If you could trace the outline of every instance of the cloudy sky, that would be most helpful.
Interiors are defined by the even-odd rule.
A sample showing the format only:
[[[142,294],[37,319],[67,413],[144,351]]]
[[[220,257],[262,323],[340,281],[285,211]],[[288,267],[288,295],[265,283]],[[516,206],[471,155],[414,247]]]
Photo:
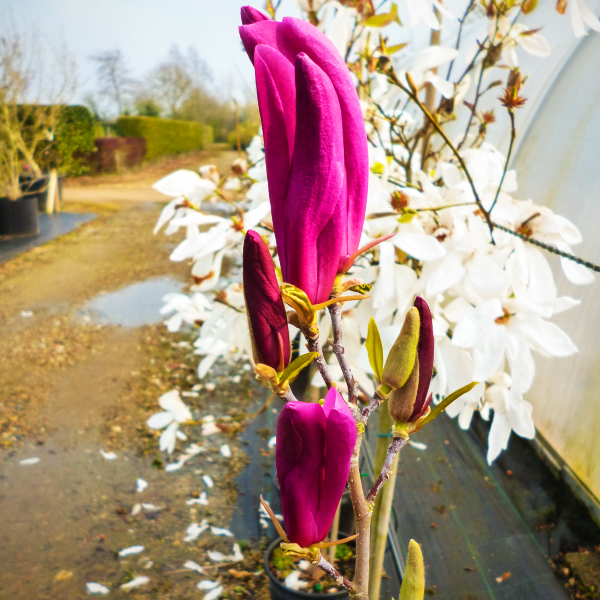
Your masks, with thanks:
[[[202,58],[207,62],[214,74],[215,86],[232,86],[237,96],[242,98],[245,90],[254,89],[253,69],[240,44],[238,33],[240,7],[250,2],[241,0],[0,0],[0,18],[10,14],[21,32],[33,26],[50,38],[58,38],[62,32],[71,51],[76,57],[79,65],[80,87],[77,100],[96,88],[95,65],[88,57],[101,51],[120,48],[126,58],[133,77],[140,78],[164,56],[172,43],[177,43],[182,50],[194,46]],[[283,0],[277,17],[301,15],[294,0]],[[262,6],[262,0],[253,2],[258,9]]]

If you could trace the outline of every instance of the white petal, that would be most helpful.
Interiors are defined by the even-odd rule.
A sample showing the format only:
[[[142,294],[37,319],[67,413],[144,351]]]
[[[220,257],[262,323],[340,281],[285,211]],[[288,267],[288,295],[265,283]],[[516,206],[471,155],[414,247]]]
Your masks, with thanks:
[[[156,234],[174,215],[176,211],[176,206],[182,202],[182,198],[176,198],[171,201],[163,208],[155,226],[153,233]]]
[[[409,440],[408,443],[409,445],[418,450],[422,450],[422,451],[427,449],[427,445],[423,443],[417,442],[415,442],[411,440]]]
[[[412,69],[416,72],[423,72],[428,71],[443,64],[448,63],[455,59],[458,55],[458,51],[452,48],[436,45],[434,46],[430,46],[419,52],[414,59]],[[421,0],[417,0],[420,4],[425,5],[427,1]]]
[[[40,458],[38,457],[33,457],[31,458],[19,460],[20,464],[25,466],[38,464],[40,462]]]
[[[579,285],[584,285],[592,283],[595,279],[593,272],[582,265],[576,263],[561,256],[561,265],[566,277],[573,283]]]
[[[436,296],[437,294],[442,293],[454,286],[462,280],[466,271],[462,263],[460,256],[455,252],[451,252],[439,263],[429,277],[427,282],[426,293],[428,297]]]
[[[159,405],[166,411],[170,411],[175,419],[180,422],[191,420],[192,416],[187,406],[182,401],[178,390],[172,390],[162,395],[159,399]]]
[[[533,316],[526,319],[520,319],[518,326],[533,349],[546,356],[550,355],[560,357],[570,356],[578,351],[577,347],[573,343],[567,334],[554,324],[546,321],[537,316]],[[513,317],[514,320],[520,317]]]
[[[532,301],[542,304],[548,304],[554,302],[557,296],[556,288],[552,272],[546,259],[539,250],[528,245],[527,244],[526,249],[529,261],[529,274],[528,295]]]
[[[230,531],[226,529],[217,527],[211,526],[211,533],[218,536],[234,537],[234,534]]]
[[[202,574],[204,573],[204,569],[199,565],[195,562],[190,560],[191,561],[186,561],[183,566],[184,568],[196,571],[197,572]]]
[[[94,582],[87,582],[86,585],[86,591],[91,595],[105,595],[111,592],[109,588],[101,584]]]
[[[405,232],[397,234],[392,240],[393,244],[411,256],[419,260],[426,261],[439,259],[446,255],[446,251],[440,242],[432,236],[416,233]]]
[[[196,173],[189,170],[180,169],[166,176],[153,184],[152,188],[161,193],[167,196],[173,197],[186,195],[188,198],[202,183],[202,178]]]
[[[144,491],[148,486],[148,482],[143,479],[139,478],[138,478],[136,482],[136,488],[138,493]]]
[[[142,545],[137,545],[127,548],[126,548],[120,551],[119,554],[120,557],[124,557],[129,555],[138,554],[144,551],[144,546]]]
[[[551,48],[549,43],[541,34],[536,33],[530,35],[522,34],[518,37],[518,41],[525,51],[535,56],[544,57],[550,56]]]
[[[424,75],[424,81],[431,83],[436,90],[445,98],[451,98],[454,94],[454,84],[436,75],[433,72],[429,71]]]
[[[176,442],[176,434],[178,427],[178,422],[173,422],[164,430],[159,439],[159,451],[166,451],[170,454],[174,451]]]
[[[209,559],[215,562],[221,562],[227,559],[228,557],[222,553],[218,551],[210,551],[210,550],[207,552]]]
[[[129,582],[121,585],[121,589],[130,589],[141,586],[146,585],[150,581],[149,577],[145,576],[138,576]]]
[[[502,450],[507,448],[509,437],[510,439],[511,428],[506,413],[496,413],[495,411],[493,420],[488,439],[488,451],[487,456],[488,464],[490,464],[498,457]]]
[[[214,482],[212,478],[208,475],[203,475],[202,478],[204,482],[209,489],[214,487]]]
[[[512,384],[516,392],[522,394],[528,391],[532,385],[535,374],[535,364],[529,347],[520,331],[514,330],[511,326],[507,327],[506,350],[512,378]]]
[[[218,580],[216,581],[205,580],[200,582],[199,582],[196,587],[201,590],[210,590],[215,588],[220,585]]]
[[[503,316],[504,312],[500,302],[496,297],[483,303],[469,313],[458,322],[454,330],[452,338],[452,344],[456,346],[468,348],[473,346],[483,337],[494,322],[496,318]]]
[[[142,505],[140,504],[135,504],[131,512],[131,516],[135,516],[140,513],[142,509]]]
[[[501,368],[504,357],[506,332],[506,327],[494,323],[488,329],[485,334],[473,348],[473,380],[480,381],[485,381],[497,370]]]
[[[206,594],[204,596],[204,600],[214,600],[220,596],[224,589],[223,586],[219,586],[210,591]]]
[[[147,423],[148,427],[152,429],[162,429],[172,423],[174,419],[173,413],[169,412],[161,412],[155,414],[148,418]]]
[[[106,452],[102,450],[100,450],[100,454],[102,455],[105,460],[107,460],[111,461],[117,459],[117,455],[113,452]]]
[[[276,444],[276,437],[274,436],[269,439],[268,444],[267,444],[270,449],[275,448]]]
[[[577,4],[584,22],[592,29],[600,33],[600,22],[598,19],[587,6],[584,0],[574,0],[576,4]]]
[[[231,450],[229,446],[230,445],[225,444],[220,447],[220,452],[224,457],[229,458],[232,456]]]

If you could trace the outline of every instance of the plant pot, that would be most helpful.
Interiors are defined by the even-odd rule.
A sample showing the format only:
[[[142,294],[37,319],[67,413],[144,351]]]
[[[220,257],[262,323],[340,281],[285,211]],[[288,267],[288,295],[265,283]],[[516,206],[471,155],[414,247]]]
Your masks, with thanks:
[[[5,197],[0,198],[0,235],[9,236],[18,236],[37,235],[39,231],[38,202],[38,195],[34,193],[32,194],[26,194],[16,200],[11,200]]]
[[[49,175],[44,175],[38,178],[24,177],[20,177],[21,191],[27,195],[36,195],[38,203],[38,210],[41,212],[46,212],[47,208],[48,192],[49,181],[50,179]],[[62,203],[62,188],[64,176],[60,174],[57,179],[57,185],[59,202]]]
[[[264,570],[269,579],[270,593],[272,600],[323,600],[327,599],[342,600],[349,599],[349,593],[345,589],[332,593],[311,593],[300,590],[294,590],[285,586],[276,576],[271,570],[270,565],[271,556],[273,552],[279,545],[282,539],[277,537],[269,546],[265,552],[263,562]],[[340,531],[337,539],[342,539],[349,535]]]

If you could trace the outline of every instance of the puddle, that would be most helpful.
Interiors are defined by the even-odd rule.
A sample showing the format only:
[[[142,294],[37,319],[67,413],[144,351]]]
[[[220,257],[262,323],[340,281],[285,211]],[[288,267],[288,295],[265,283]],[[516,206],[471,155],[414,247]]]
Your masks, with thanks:
[[[138,327],[144,325],[159,323],[166,318],[159,312],[164,304],[162,298],[167,294],[181,292],[185,283],[167,276],[151,279],[130,285],[114,292],[100,294],[85,305],[79,312],[82,317],[104,325],[111,324],[120,325],[124,327]]]

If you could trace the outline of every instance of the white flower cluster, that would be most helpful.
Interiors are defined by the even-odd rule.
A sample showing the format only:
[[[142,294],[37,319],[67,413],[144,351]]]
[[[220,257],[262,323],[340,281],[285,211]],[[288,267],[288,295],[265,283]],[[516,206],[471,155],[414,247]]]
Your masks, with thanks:
[[[469,182],[454,152],[438,143],[425,167],[420,151],[408,152],[405,140],[423,126],[423,116],[414,106],[406,108],[406,94],[383,75],[372,72],[369,79],[370,91],[361,97],[370,153],[369,196],[361,246],[395,231],[396,235],[357,260],[349,275],[373,286],[370,299],[344,304],[344,348],[360,385],[368,395],[374,391],[364,342],[370,317],[377,321],[386,354],[399,332],[405,315],[416,294],[423,296],[433,311],[435,340],[435,375],[431,385],[436,401],[471,381],[482,382],[445,411],[467,430],[476,409],[487,420],[493,411],[488,454],[490,463],[506,448],[511,431],[529,439],[536,435],[531,406],[524,398],[535,377],[534,355],[565,357],[578,351],[568,335],[548,319],[578,304],[576,299],[559,297],[545,253],[518,237],[494,228],[493,241],[481,208],[492,212],[494,223],[567,252],[582,239],[572,222],[529,200],[516,199],[517,183],[515,171],[505,171],[506,158],[479,135],[460,135],[456,143],[471,178]],[[242,176],[231,177],[223,189],[239,191],[246,187],[245,201],[233,216],[218,216],[202,209],[201,202],[224,197],[211,177],[215,167],[201,167],[201,175],[181,170],[156,183],[155,189],[174,198],[164,209],[156,230],[168,223],[167,235],[186,227],[186,239],[172,252],[172,261],[192,260],[193,295],[171,294],[162,313],[176,313],[167,321],[170,330],[177,330],[184,322],[201,325],[195,351],[204,357],[198,371],[202,378],[218,357],[245,358],[250,352],[242,290],[235,277],[222,278],[223,257],[239,263],[245,230],[258,229],[275,246],[273,234],[263,222],[271,221],[262,137],[258,134],[247,149],[251,168]],[[417,88],[430,83],[444,98],[452,98],[457,111],[471,84],[468,75],[453,83],[438,77],[436,69],[458,58],[457,50],[434,46],[397,61],[396,73],[402,82],[408,69]],[[320,26],[345,56],[347,44],[356,44],[354,51],[368,49],[377,56],[375,45],[380,29],[365,26],[354,36],[356,11],[333,1],[312,3],[322,18]],[[546,56],[551,48],[541,35],[502,17],[490,20],[486,45],[502,43],[502,66],[517,66],[517,45],[535,56]],[[410,25],[441,26],[426,0],[409,0]],[[586,268],[564,258],[560,260],[565,276],[574,284],[588,284],[595,278]],[[583,30],[573,14],[585,15],[585,22],[596,30],[597,21],[580,0],[569,0],[576,35]],[[329,316],[325,310],[320,321],[322,344],[331,336]],[[331,361],[332,376],[344,387],[341,369]],[[453,16],[434,0],[444,19]],[[472,52],[466,61],[477,61]],[[322,385],[317,377],[312,385]]]

